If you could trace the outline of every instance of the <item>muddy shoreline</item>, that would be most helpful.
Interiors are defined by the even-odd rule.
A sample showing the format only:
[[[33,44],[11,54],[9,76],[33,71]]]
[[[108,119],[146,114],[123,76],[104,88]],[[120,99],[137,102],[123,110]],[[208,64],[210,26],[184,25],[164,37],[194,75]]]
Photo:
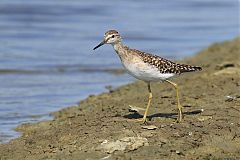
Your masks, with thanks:
[[[165,83],[155,83],[152,85],[153,91],[153,101],[148,118],[148,124],[135,123],[133,119],[141,117],[144,112],[129,112],[129,105],[145,108],[147,101],[147,88],[145,83],[139,81],[96,96],[91,96],[84,100],[78,105],[66,108],[54,113],[54,120],[41,122],[34,124],[25,124],[18,127],[17,130],[23,133],[22,137],[13,140],[6,144],[0,145],[0,160],[11,159],[15,160],[24,159],[107,159],[222,159],[240,159],[240,46],[240,37],[230,41],[214,44],[192,57],[183,60],[185,63],[203,66],[203,71],[199,72],[182,75],[172,80],[179,84],[182,105],[184,106],[184,120],[180,123],[175,123],[177,113],[174,88]]]

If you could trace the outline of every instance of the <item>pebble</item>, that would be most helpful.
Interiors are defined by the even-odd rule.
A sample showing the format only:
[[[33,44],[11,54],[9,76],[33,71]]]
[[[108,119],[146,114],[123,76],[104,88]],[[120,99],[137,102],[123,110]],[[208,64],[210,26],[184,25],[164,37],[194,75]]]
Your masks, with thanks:
[[[110,142],[107,140],[106,140],[97,147],[96,150],[100,150],[105,152],[106,153],[112,153],[116,151],[123,151],[128,150],[130,151],[135,150],[143,146],[149,146],[148,141],[146,138],[140,137],[125,137],[118,140]]]
[[[154,125],[149,125],[147,126],[142,126],[143,129],[152,130],[154,130],[158,128]]]

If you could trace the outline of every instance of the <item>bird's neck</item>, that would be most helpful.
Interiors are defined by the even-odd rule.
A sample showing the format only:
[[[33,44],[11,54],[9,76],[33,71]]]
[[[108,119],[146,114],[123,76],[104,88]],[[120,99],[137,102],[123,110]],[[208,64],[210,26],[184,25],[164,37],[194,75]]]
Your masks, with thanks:
[[[119,56],[121,56],[125,53],[124,49],[125,51],[123,43],[120,41],[118,42],[117,42],[113,44],[112,45],[114,49]]]
[[[123,64],[127,63],[133,59],[133,57],[134,59],[133,54],[130,54],[133,52],[129,52],[130,49],[126,46],[122,44],[121,40],[120,42],[119,42],[112,44],[113,47],[116,52],[121,60]]]

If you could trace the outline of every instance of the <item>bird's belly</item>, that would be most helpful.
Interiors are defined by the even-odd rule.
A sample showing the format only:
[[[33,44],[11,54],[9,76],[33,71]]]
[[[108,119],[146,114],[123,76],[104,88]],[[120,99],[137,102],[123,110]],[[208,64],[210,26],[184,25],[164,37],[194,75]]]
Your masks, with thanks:
[[[136,62],[134,63],[129,63],[127,64],[123,63],[123,65],[130,75],[131,75],[138,79],[145,81],[159,81],[168,79],[174,76],[176,74],[170,73],[161,73],[155,66],[142,62]]]

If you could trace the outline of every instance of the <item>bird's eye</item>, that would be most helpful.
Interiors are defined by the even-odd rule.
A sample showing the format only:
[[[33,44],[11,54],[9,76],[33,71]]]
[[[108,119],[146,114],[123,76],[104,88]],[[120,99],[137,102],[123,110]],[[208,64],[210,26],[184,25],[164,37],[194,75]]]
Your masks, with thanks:
[[[114,35],[113,34],[111,38],[114,38],[116,36]]]

